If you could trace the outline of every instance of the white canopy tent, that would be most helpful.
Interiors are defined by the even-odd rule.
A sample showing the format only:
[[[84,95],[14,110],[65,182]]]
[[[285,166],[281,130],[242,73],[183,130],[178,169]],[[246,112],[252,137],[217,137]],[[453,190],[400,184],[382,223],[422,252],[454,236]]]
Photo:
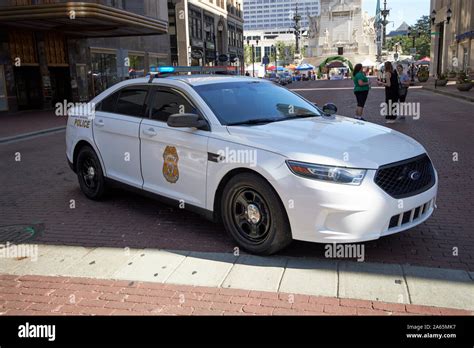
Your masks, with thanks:
[[[369,59],[368,58],[366,59],[361,63],[363,67],[372,67],[376,66],[376,63],[375,63]]]

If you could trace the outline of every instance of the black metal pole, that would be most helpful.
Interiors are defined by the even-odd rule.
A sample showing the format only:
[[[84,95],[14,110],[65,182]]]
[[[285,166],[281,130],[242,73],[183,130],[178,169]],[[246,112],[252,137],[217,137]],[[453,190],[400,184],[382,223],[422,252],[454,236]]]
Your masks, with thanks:
[[[214,32],[213,34],[214,50],[214,64],[217,65],[217,57],[216,42],[216,38]]]
[[[275,61],[275,66],[277,72],[277,46],[274,47]]]
[[[252,60],[253,72],[252,76],[255,77],[255,64],[254,60],[255,60],[254,50],[254,46],[252,43]]]

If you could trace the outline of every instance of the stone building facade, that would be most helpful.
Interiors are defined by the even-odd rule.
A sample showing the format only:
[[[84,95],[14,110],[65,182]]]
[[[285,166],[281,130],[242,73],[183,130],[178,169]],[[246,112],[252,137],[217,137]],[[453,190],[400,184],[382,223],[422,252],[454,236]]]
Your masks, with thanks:
[[[198,66],[232,65],[241,68],[243,63],[243,23],[242,0],[168,0],[169,12],[171,59],[173,65],[186,66]]]
[[[462,70],[466,71],[472,75],[474,71],[474,1],[456,0],[431,0],[432,35],[431,48],[431,59],[430,74],[434,76],[453,70],[458,71]],[[450,9],[451,17],[448,24],[448,12]]]
[[[58,102],[76,102],[87,101],[102,91],[121,80],[145,75],[160,65],[167,65],[171,64],[168,31],[168,12],[166,0],[84,0],[80,2],[57,0],[0,0],[0,111],[14,112],[19,110],[40,109],[50,109]]]

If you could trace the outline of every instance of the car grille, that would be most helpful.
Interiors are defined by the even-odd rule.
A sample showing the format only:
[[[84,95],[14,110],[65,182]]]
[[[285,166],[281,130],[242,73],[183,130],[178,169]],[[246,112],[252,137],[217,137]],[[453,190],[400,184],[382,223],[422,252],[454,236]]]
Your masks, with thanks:
[[[425,154],[410,159],[382,166],[376,172],[374,180],[376,184],[391,196],[395,198],[402,198],[415,195],[425,191],[432,187],[435,182],[434,170],[431,162],[428,156]]]
[[[422,205],[408,211],[403,212],[399,214],[392,216],[389,223],[389,229],[400,227],[404,225],[409,224],[419,219],[424,217],[429,211],[432,206],[434,206],[434,198],[428,202]]]

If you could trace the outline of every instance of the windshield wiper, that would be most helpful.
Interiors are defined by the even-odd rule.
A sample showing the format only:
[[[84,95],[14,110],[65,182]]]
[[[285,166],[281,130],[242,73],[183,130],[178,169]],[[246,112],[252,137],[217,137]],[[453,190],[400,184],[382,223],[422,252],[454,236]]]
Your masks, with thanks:
[[[282,118],[277,119],[276,122],[278,122],[295,119],[300,118],[317,117],[321,116],[317,114],[302,114],[300,115],[296,115],[286,116]]]
[[[228,123],[227,126],[242,125],[253,125],[269,123],[273,122],[278,121],[281,119],[279,118],[259,118],[255,119],[251,119],[243,121]]]

